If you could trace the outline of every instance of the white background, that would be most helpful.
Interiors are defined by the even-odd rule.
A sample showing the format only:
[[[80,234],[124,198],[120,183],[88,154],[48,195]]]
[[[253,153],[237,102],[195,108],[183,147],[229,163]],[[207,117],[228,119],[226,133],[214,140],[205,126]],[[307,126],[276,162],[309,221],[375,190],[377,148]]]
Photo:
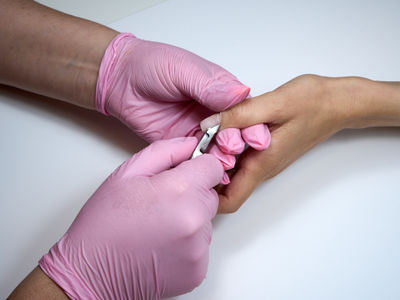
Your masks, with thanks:
[[[400,161],[400,131],[394,127],[354,131],[344,131],[312,150],[281,174],[260,186],[238,213],[216,218],[207,280],[192,293],[178,298],[193,299],[400,299],[400,204],[399,197]],[[301,73],[315,73],[332,76],[358,75],[380,80],[400,80],[400,3],[396,1],[245,1],[199,1],[169,0],[112,24],[118,30],[132,32],[142,38],[170,43],[190,50],[227,68],[253,89],[251,94],[256,95],[274,88]],[[40,257],[65,231],[84,202],[116,166],[145,145],[118,121],[75,107],[7,88],[0,88],[0,199],[0,298],[4,298],[35,265]]]

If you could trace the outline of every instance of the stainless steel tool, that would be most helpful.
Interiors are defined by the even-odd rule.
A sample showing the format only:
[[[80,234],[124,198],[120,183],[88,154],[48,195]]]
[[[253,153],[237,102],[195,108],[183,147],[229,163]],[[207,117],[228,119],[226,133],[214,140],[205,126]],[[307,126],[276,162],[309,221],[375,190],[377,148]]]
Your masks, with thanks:
[[[218,131],[220,126],[219,124],[215,126],[208,128],[206,132],[203,135],[193,153],[191,157],[191,159],[192,159],[201,155],[205,153],[211,141]]]

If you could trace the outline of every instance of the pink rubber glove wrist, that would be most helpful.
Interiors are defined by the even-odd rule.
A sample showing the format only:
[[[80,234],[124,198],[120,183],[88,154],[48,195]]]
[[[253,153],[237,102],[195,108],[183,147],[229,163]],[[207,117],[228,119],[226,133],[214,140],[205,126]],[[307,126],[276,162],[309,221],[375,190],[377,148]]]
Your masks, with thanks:
[[[115,67],[118,60],[120,44],[124,43],[124,39],[136,38],[133,34],[129,33],[121,33],[116,36],[110,43],[106,50],[101,63],[99,70],[98,78],[96,87],[95,104],[96,110],[106,115],[110,115],[106,110],[105,106],[106,102],[107,91],[109,87],[113,84]]]
[[[209,246],[212,232],[211,219],[215,216],[218,205],[218,196],[213,187],[222,179],[223,169],[218,160],[211,155],[206,154],[191,160],[187,160],[196,146],[196,138],[190,137],[155,142],[125,162],[111,174],[86,203],[66,233],[39,262],[41,269],[64,290],[71,299],[156,299],[174,296],[190,291],[201,283],[207,271]]]

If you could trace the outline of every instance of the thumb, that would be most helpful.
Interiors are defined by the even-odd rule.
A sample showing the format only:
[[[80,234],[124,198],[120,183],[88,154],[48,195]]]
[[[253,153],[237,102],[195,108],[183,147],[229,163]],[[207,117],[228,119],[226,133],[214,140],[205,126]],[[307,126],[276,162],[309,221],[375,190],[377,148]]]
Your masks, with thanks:
[[[161,172],[169,169],[188,159],[191,155],[195,148],[198,140],[194,137],[180,137],[167,140],[160,140],[153,143],[144,149],[137,153],[132,157],[126,161],[117,169],[115,173],[119,173],[130,176],[152,176]]]
[[[234,75],[218,65],[206,60],[195,54],[180,48],[174,47],[170,49],[174,54],[171,58],[180,60],[173,64],[175,68],[173,74],[172,79],[174,83],[182,93],[188,96],[213,111],[222,111],[244,100],[250,92],[250,88],[241,83]]]
[[[240,82],[231,74],[224,70],[229,76],[225,79],[217,79],[211,78],[210,83],[208,83],[200,90],[198,98],[196,99],[199,103],[208,108],[214,111],[222,111],[244,100],[248,95],[251,89]]]
[[[192,200],[200,199],[205,205],[207,207],[210,219],[214,217],[217,211],[218,205],[218,197],[213,187],[220,183],[224,173],[223,166],[217,158],[210,154],[203,154],[193,159],[185,161],[170,170],[163,172],[153,177],[155,179],[172,186],[177,186],[180,191],[191,190],[201,197],[191,197]]]
[[[154,176],[152,179],[155,185],[161,184],[160,185],[172,187],[178,192],[177,196],[181,195],[185,195],[190,197],[183,197],[190,205],[203,203],[207,210],[207,214],[210,219],[214,217],[218,208],[218,196],[213,187],[217,185],[222,179],[224,172],[223,166],[217,158],[210,154],[203,154],[193,159],[184,161],[175,167]],[[199,206],[190,206],[196,212]]]
[[[195,186],[204,188],[208,190],[219,184],[222,178],[224,173],[224,169],[221,163],[214,155],[210,154],[203,154],[193,159],[185,161],[178,165],[174,168],[157,176],[165,176],[168,178],[174,178],[179,181],[183,184],[189,186]]]

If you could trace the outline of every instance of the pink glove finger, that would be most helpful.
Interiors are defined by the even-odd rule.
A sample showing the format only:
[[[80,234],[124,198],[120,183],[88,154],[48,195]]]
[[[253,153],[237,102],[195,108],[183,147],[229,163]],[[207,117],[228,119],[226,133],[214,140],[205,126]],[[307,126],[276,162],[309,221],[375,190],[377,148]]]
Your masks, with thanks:
[[[213,80],[199,92],[199,96],[195,98],[199,102],[206,107],[212,110],[217,112],[225,110],[230,107],[246,99],[247,95],[249,94],[250,88],[242,84],[232,75],[228,73],[230,76],[224,79]],[[228,78],[232,76],[234,78]]]
[[[161,140],[153,143],[141,151],[137,153],[131,158],[126,161],[116,170],[115,175],[121,173],[125,176],[152,176],[177,165],[190,157],[196,146],[198,140],[194,137],[181,137],[168,140]]]
[[[249,146],[256,150],[262,150],[266,149],[269,145],[271,140],[271,136],[268,128],[267,125],[263,124],[256,124],[241,130],[241,133],[244,140]]]
[[[216,157],[222,164],[222,165],[224,168],[224,170],[228,170],[233,168],[235,166],[236,160],[235,156],[231,154],[224,154],[214,142],[210,147],[209,151],[207,152],[209,153]]]
[[[220,183],[221,184],[226,185],[230,183],[230,179],[227,173],[225,171],[222,179]]]
[[[216,138],[216,142],[220,150],[224,153],[233,155],[242,153],[244,151],[245,143],[242,138],[240,129],[234,128],[228,128],[223,130],[218,133]]]
[[[221,162],[223,167],[224,167],[224,170],[228,170],[231,169],[235,166],[236,160],[235,156],[230,154],[224,154],[214,142],[210,147],[209,153],[215,156]],[[222,178],[222,179],[220,183],[226,185],[230,183],[230,180],[228,175],[225,171]]]
[[[216,186],[221,180],[223,176],[223,168],[221,162],[212,155],[208,154],[204,154],[200,156],[193,159],[189,160],[183,162],[173,169],[163,172],[157,176],[171,176],[171,178],[177,178],[182,181],[182,184],[189,185],[200,186],[208,190]],[[181,173],[184,176],[180,176]]]
[[[222,111],[244,100],[249,94],[250,88],[244,85],[233,75],[221,67],[194,54],[181,48],[165,45],[170,53],[171,60],[176,59],[169,64],[173,66],[172,80],[176,87],[184,94],[197,101],[206,107],[214,111]]]
[[[220,161],[210,154],[205,154],[198,157],[183,162],[176,167],[167,171],[165,171],[153,177],[153,180],[163,182],[172,180],[178,181],[183,188],[193,186],[201,187],[206,193],[202,199],[207,209],[210,220],[215,215],[218,207],[218,197],[215,197],[215,193],[212,192],[214,187],[220,183],[224,173],[222,165]],[[191,223],[196,222],[192,220]]]

